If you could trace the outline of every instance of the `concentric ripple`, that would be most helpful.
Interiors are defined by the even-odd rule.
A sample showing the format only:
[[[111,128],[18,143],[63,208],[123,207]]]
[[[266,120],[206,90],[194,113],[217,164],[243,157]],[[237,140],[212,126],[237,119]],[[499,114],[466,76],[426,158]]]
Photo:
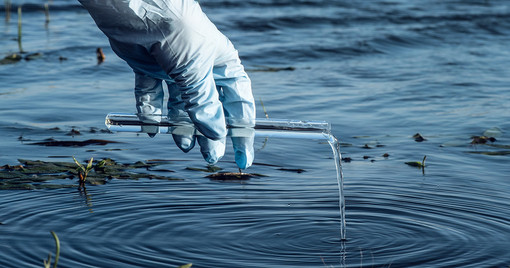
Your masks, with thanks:
[[[80,194],[76,189],[44,190],[28,192],[3,192],[3,200],[10,205],[2,207],[4,221],[2,227],[2,252],[10,252],[0,263],[25,265],[34,263],[53,249],[48,229],[59,233],[62,245],[62,265],[76,267],[105,267],[113,265],[127,267],[177,265],[191,262],[200,267],[226,267],[246,263],[245,267],[307,267],[325,264],[337,267],[359,267],[361,263],[368,266],[415,267],[468,267],[472,264],[495,267],[504,264],[510,253],[506,252],[510,228],[507,205],[502,201],[490,200],[483,191],[468,190],[461,188],[438,189],[435,185],[422,184],[421,188],[392,182],[382,186],[369,181],[362,183],[347,183],[347,242],[340,241],[336,182],[333,178],[329,181],[311,182],[308,176],[296,179],[303,189],[286,190],[282,181],[265,180],[243,184],[228,184],[212,182],[198,184],[192,180],[180,182],[140,181],[115,181]]]

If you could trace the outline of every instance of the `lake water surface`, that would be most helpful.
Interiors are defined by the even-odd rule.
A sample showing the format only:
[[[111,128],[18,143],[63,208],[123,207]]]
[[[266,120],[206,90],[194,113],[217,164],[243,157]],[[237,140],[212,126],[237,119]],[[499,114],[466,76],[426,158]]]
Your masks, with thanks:
[[[262,104],[271,118],[330,121],[333,134],[341,140],[345,186],[347,241],[341,242],[337,182],[333,156],[327,143],[311,140],[255,139],[256,164],[247,171],[266,175],[243,181],[216,181],[205,177],[210,173],[195,170],[206,166],[197,148],[185,155],[174,145],[170,135],[158,135],[154,138],[133,133],[106,133],[103,118],[110,112],[134,113],[134,77],[128,66],[113,54],[106,39],[76,0],[50,0],[50,22],[46,25],[42,0],[14,0],[10,20],[5,20],[5,4],[0,2],[0,58],[18,52],[16,7],[23,7],[23,55],[42,53],[38,58],[0,65],[0,165],[19,165],[18,159],[73,162],[72,155],[80,160],[110,158],[120,163],[166,161],[156,169],[142,171],[179,180],[113,178],[103,185],[87,186],[87,192],[72,188],[24,190],[0,190],[0,267],[42,267],[42,259],[55,250],[50,231],[56,231],[62,244],[59,267],[173,267],[192,262],[194,267],[509,267],[510,261],[510,2],[501,0],[349,1],[231,0],[200,0],[203,10],[234,43],[251,78],[259,117],[265,117]],[[50,138],[61,141],[107,140],[119,143],[70,147],[32,145]],[[236,171],[230,146],[224,158],[216,165],[226,171]],[[472,145],[472,136],[492,136],[496,141]],[[101,46],[107,59],[98,65],[94,51]],[[420,161],[427,156],[424,170],[404,164],[411,161]],[[76,185],[78,181],[68,179],[42,183]],[[419,132],[426,140],[418,143],[412,136]]]

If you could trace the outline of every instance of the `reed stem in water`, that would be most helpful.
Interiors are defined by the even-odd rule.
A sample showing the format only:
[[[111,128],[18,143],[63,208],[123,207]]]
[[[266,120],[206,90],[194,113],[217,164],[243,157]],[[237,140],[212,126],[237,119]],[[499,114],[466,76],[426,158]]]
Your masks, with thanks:
[[[22,8],[20,5],[18,8],[18,44],[20,53],[22,53],[24,52],[22,48]]]
[[[5,11],[6,15],[5,20],[8,22],[10,20],[10,16],[11,4],[10,0],[6,0],[4,1],[5,5]]]
[[[46,2],[44,5],[45,16],[46,18],[45,22],[47,25],[50,21],[49,6],[48,2],[47,4]]]

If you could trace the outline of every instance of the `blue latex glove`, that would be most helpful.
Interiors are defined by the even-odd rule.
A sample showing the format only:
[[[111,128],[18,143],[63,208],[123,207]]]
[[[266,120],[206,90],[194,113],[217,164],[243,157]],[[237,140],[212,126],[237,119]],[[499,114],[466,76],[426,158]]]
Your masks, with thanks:
[[[150,114],[161,114],[163,107],[163,80],[168,85],[168,116],[172,119],[191,120],[199,132],[206,137],[196,136],[205,160],[210,163],[215,163],[223,156],[225,149],[226,124],[233,126],[255,126],[255,106],[251,89],[251,82],[240,61],[237,52],[230,41],[218,30],[202,11],[198,3],[193,0],[78,0],[89,12],[96,23],[109,39],[112,48],[116,54],[127,62],[135,72],[135,95],[138,114],[150,121]],[[237,165],[241,168],[248,168],[253,160],[253,137],[241,138],[232,138]],[[194,147],[195,136],[189,133],[185,135],[174,135],[174,141],[185,152]]]

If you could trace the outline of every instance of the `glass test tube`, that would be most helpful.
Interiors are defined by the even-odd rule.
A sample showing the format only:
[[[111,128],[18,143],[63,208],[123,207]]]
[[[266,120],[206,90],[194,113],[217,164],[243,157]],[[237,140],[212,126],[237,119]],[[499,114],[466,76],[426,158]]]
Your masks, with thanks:
[[[277,119],[257,118],[255,122],[255,126],[251,128],[234,127],[228,126],[230,133],[243,129],[255,129],[255,136],[266,137],[297,138],[312,139],[328,139],[331,130],[331,126],[328,122],[322,121],[308,121],[281,119]],[[194,127],[190,121],[170,120],[167,116],[161,115],[139,116],[135,114],[119,113],[109,113],[106,117],[105,124],[110,131],[117,132],[157,133],[166,133],[170,134],[180,127]]]

